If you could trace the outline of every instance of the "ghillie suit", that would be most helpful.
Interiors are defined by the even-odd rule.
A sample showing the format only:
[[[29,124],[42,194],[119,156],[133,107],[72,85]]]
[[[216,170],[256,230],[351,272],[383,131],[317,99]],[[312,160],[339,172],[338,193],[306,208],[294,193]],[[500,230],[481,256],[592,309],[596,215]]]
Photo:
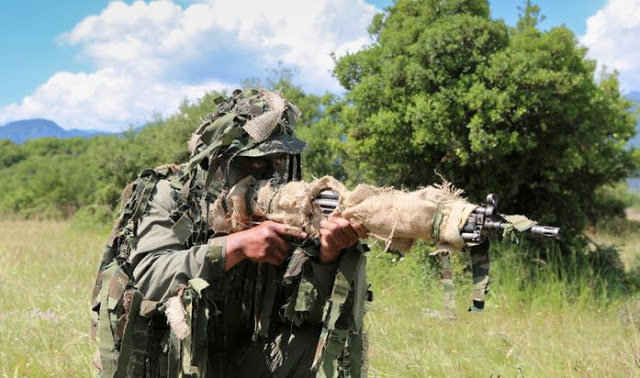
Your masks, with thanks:
[[[144,171],[123,193],[121,214],[108,241],[99,268],[92,301],[92,336],[99,339],[99,354],[96,363],[104,377],[163,377],[167,376],[206,377],[253,375],[251,368],[260,360],[245,361],[237,355],[254,353],[256,348],[231,352],[243,345],[258,345],[270,348],[266,370],[270,374],[345,376],[362,376],[363,365],[362,319],[368,295],[365,277],[365,247],[359,244],[344,252],[341,261],[333,266],[320,266],[316,261],[319,250],[314,242],[301,243],[282,266],[255,263],[245,260],[225,274],[225,236],[232,230],[222,227],[211,227],[210,206],[230,196],[227,181],[232,173],[230,168],[238,157],[257,157],[284,153],[287,158],[287,170],[276,177],[280,183],[292,182],[301,178],[300,155],[305,143],[293,137],[293,127],[300,111],[276,93],[262,90],[234,91],[230,99],[218,98],[216,112],[204,120],[190,141],[191,159],[186,164],[164,166]],[[308,365],[288,366],[287,353],[305,353],[311,351]],[[329,341],[321,332],[322,322],[328,318],[334,331]],[[323,355],[315,359],[315,372],[308,369],[318,345]],[[292,347],[289,351],[279,350],[288,344]]]
[[[351,192],[329,177],[309,183],[301,182],[300,154],[305,144],[292,135],[298,109],[275,93],[262,90],[235,91],[229,99],[218,98],[216,112],[205,119],[190,140],[191,158],[186,164],[164,166],[142,172],[136,181],[123,192],[122,211],[104,251],[93,295],[93,335],[99,334],[101,372],[104,377],[137,377],[306,376],[366,376],[366,343],[363,333],[363,317],[371,296],[366,278],[366,246],[358,244],[345,250],[337,263],[326,265],[318,264],[319,246],[313,239],[291,241],[297,248],[281,266],[242,261],[225,273],[226,234],[249,228],[266,219],[303,227],[316,238],[324,210],[315,199],[325,188],[337,191],[339,200],[330,212],[361,222],[375,236],[388,240],[389,245],[406,252],[417,238],[438,242],[445,256],[469,243],[463,234],[480,235],[477,221],[480,207],[468,203],[447,184],[410,193],[361,185]],[[241,180],[232,168],[239,158],[275,156],[287,156],[283,171],[251,173]],[[485,243],[472,250],[476,299],[483,298],[489,271]],[[445,269],[445,289],[452,279]]]

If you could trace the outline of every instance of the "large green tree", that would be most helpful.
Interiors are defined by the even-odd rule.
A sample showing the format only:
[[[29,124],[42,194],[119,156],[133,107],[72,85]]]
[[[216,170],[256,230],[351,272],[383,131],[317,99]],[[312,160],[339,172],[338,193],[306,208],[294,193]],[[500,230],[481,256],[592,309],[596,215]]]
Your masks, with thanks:
[[[394,5],[374,18],[369,31],[375,42],[364,50],[338,59],[334,75],[347,90],[340,119],[347,139],[345,161],[351,180],[413,188],[439,181],[441,175],[466,191],[471,200],[479,201],[490,191],[500,195],[504,212],[524,212],[543,221],[561,224],[570,232],[582,229],[593,206],[598,187],[627,178],[639,165],[625,145],[634,132],[634,118],[630,102],[621,97],[616,75],[602,73],[596,78],[596,62],[586,58],[586,49],[579,46],[573,33],[565,27],[556,27],[544,32],[538,29],[539,9],[529,2],[525,4],[517,27],[507,27],[503,21],[491,19],[487,0],[398,0]]]

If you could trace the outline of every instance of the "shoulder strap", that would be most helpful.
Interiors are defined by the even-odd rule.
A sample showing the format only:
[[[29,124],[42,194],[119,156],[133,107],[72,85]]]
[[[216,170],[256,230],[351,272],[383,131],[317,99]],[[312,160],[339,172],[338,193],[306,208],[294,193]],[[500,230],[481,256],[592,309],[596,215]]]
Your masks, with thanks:
[[[137,376],[144,363],[144,355],[146,348],[147,320],[139,315],[142,296],[133,286],[133,278],[128,267],[127,258],[131,250],[135,247],[137,222],[143,216],[158,181],[176,173],[179,165],[168,165],[142,171],[136,180],[123,189],[120,214],[114,225],[101,259],[93,292],[92,309],[92,336],[100,335],[100,356],[104,377]]]
[[[486,241],[478,245],[470,247],[470,251],[474,289],[470,297],[472,304],[468,311],[482,311],[484,308],[485,295],[488,293],[489,276],[490,260],[488,251],[489,249],[489,241]]]
[[[312,368],[320,376],[332,377],[337,375],[339,371],[343,371],[348,363],[343,361],[345,346],[349,347],[348,355],[354,354],[351,362],[362,361],[361,352],[356,346],[361,346],[360,339],[353,335],[361,335],[361,319],[355,321],[355,317],[364,316],[364,298],[354,298],[360,295],[366,296],[366,283],[363,270],[366,266],[365,246],[358,244],[356,248],[349,249],[344,255],[341,261],[330,297],[325,305],[323,319],[323,327],[314,357]],[[359,372],[361,367],[359,362],[352,366],[348,366],[349,370],[348,375]],[[348,299],[351,299],[351,304],[347,305]]]

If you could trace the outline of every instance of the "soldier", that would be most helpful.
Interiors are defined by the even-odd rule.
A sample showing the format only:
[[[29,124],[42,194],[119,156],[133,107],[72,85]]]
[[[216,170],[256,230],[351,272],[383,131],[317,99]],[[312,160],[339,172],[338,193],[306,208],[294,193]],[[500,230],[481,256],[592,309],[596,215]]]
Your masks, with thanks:
[[[104,376],[197,376],[206,377],[315,376],[311,365],[331,376],[349,368],[358,374],[361,363],[360,350],[348,357],[349,342],[345,339],[338,343],[341,350],[322,353],[330,344],[326,340],[320,344],[324,306],[331,298],[340,258],[353,253],[350,261],[358,262],[364,249],[357,241],[368,232],[357,223],[338,217],[322,220],[318,242],[301,243],[308,236],[302,229],[270,221],[247,224],[245,230],[228,234],[229,230],[217,229],[208,218],[209,210],[218,199],[225,198],[234,185],[248,176],[285,182],[300,179],[300,154],[305,144],[292,135],[299,110],[275,93],[263,90],[234,91],[229,100],[219,99],[217,111],[204,121],[191,140],[192,157],[188,163],[178,166],[165,166],[144,172],[125,195],[124,208],[106,249],[95,290],[93,307],[100,320],[93,329],[100,334],[101,367]],[[351,329],[352,315],[344,311],[360,300],[344,292],[345,307],[336,305],[333,312],[344,315],[342,328]],[[361,342],[350,342],[361,349]]]
[[[228,99],[219,98],[216,112],[203,121],[190,140],[191,159],[183,165],[170,165],[144,171],[123,194],[123,210],[105,250],[93,296],[94,334],[100,334],[100,360],[103,376],[191,377],[328,376],[365,376],[366,359],[363,321],[366,305],[371,298],[366,279],[366,248],[358,240],[370,234],[386,239],[392,247],[407,252],[416,239],[437,242],[444,266],[445,308],[455,311],[449,254],[468,245],[471,254],[474,285],[471,311],[482,311],[488,279],[488,256],[484,228],[508,233],[536,228],[534,222],[518,216],[507,222],[497,216],[495,198],[489,196],[484,207],[468,203],[450,184],[431,186],[412,192],[360,185],[351,191],[329,176],[310,183],[301,182],[300,156],[305,144],[292,135],[299,110],[278,94],[264,90],[237,91]],[[329,188],[340,198],[334,209],[312,199]],[[537,232],[555,234],[559,231],[543,227]]]

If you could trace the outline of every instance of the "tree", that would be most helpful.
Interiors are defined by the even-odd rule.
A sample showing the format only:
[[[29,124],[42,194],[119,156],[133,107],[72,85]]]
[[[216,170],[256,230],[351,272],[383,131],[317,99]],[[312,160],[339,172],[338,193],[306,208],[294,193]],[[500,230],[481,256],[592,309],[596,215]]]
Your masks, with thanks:
[[[570,234],[583,228],[599,187],[628,177],[640,164],[624,144],[633,136],[635,124],[630,102],[621,97],[616,75],[604,73],[595,81],[596,62],[586,59],[586,49],[579,46],[573,33],[564,27],[557,27],[545,32],[538,30],[539,9],[527,2],[517,28],[509,28],[501,21],[491,20],[487,0],[398,0],[386,13],[376,16],[369,29],[375,42],[364,50],[338,59],[334,74],[347,90],[340,119],[347,138],[345,164],[351,180],[414,188],[438,181],[441,175],[466,191],[471,200],[478,202],[490,191],[501,196],[503,212],[523,212],[546,222],[562,225]]]
[[[87,169],[86,151],[90,142],[83,138],[62,139],[50,138],[41,138],[27,141],[24,145],[18,147],[17,154],[22,157],[11,166],[0,167],[0,190],[3,194],[0,198],[0,213],[11,212],[18,213],[23,216],[41,219],[45,218],[68,217],[74,213],[78,208],[91,202],[95,188],[93,172]]]
[[[3,169],[17,163],[25,158],[25,154],[22,150],[19,145],[16,144],[9,140],[0,139],[0,169]]]

